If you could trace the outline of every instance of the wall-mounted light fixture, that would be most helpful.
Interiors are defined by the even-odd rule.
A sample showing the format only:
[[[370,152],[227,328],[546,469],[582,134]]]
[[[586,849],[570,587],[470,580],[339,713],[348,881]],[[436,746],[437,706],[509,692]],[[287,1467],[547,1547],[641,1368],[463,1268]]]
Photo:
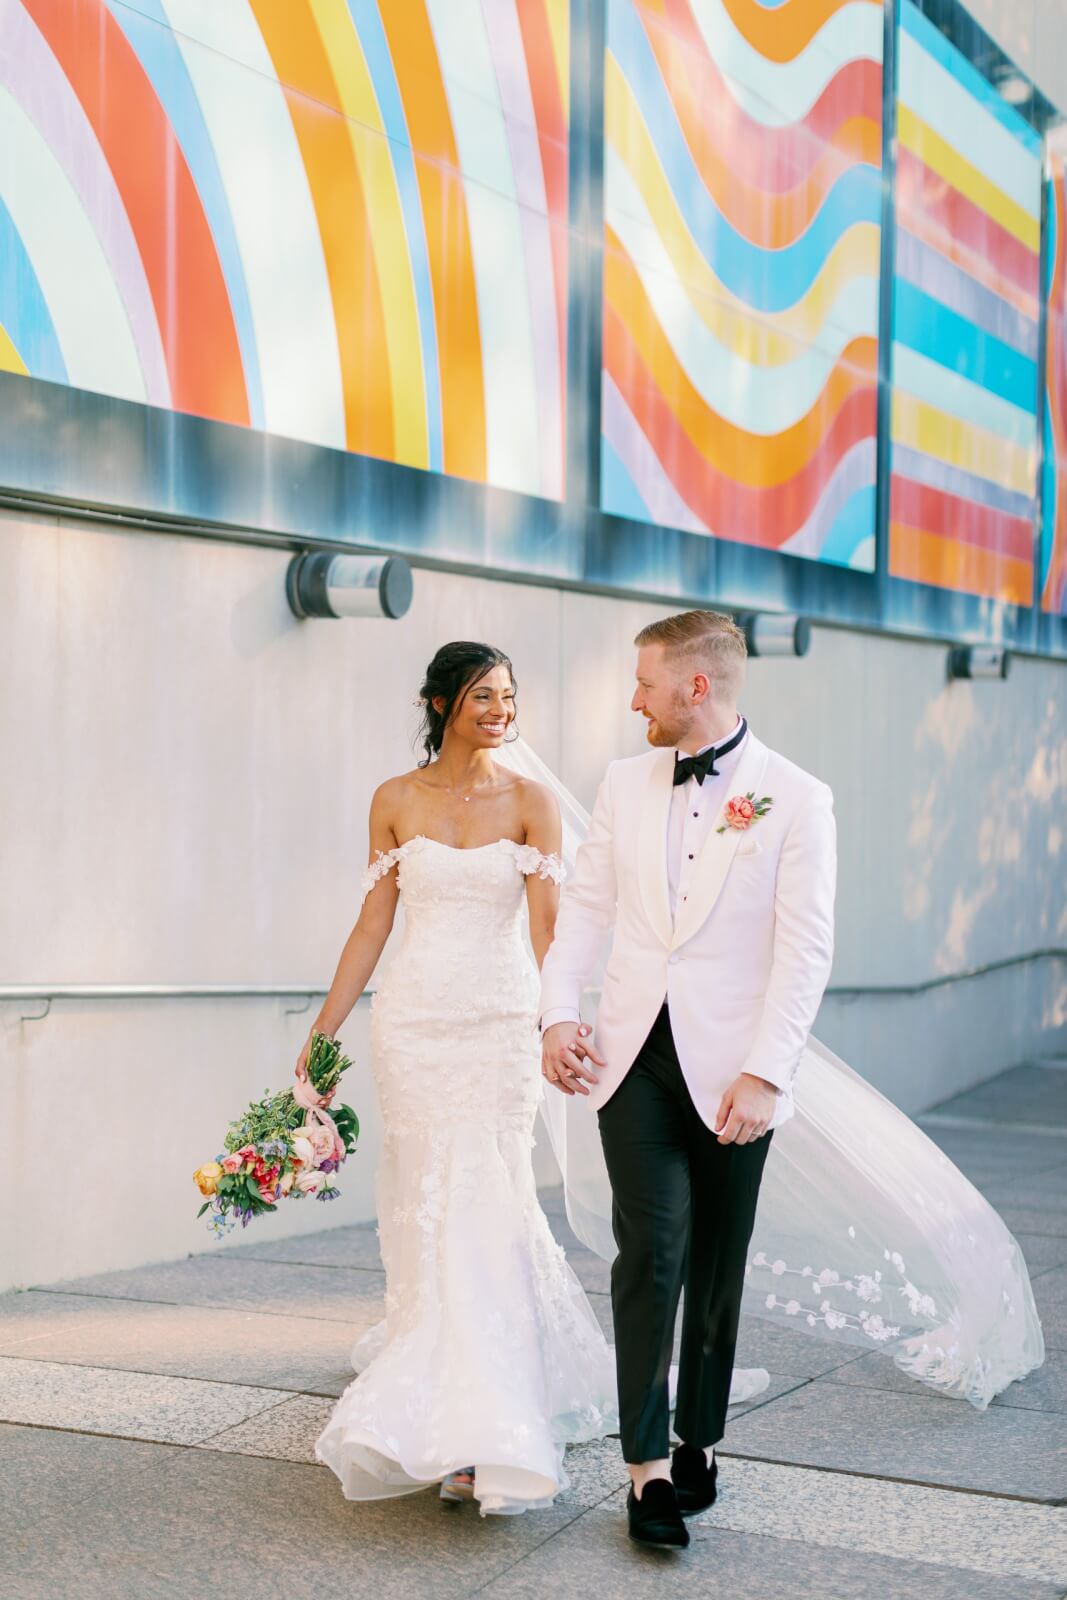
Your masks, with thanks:
[[[298,618],[380,618],[399,619],[407,613],[413,597],[413,579],[410,564],[401,556],[351,555],[328,552],[305,553],[291,559],[286,576],[286,594],[291,609]]]
[[[745,633],[749,655],[754,657],[785,656],[802,657],[809,651],[811,631],[808,619],[791,614],[752,613],[738,616],[736,620]]]
[[[999,647],[976,645],[964,645],[951,647],[948,654],[948,679],[1006,679],[1010,670],[1011,654],[1009,650]]]

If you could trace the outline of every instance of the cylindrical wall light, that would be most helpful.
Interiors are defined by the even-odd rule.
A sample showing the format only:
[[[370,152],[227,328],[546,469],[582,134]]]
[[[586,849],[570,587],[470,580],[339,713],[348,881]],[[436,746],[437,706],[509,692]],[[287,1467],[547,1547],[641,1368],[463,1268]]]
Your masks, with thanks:
[[[811,628],[808,619],[790,614],[753,613],[738,616],[736,620],[745,633],[749,655],[754,657],[785,656],[803,657],[810,647]]]
[[[413,594],[413,579],[410,564],[401,556],[351,555],[328,552],[312,552],[293,557],[286,572],[286,591],[290,608],[298,618],[402,618],[410,607]]]
[[[977,645],[953,646],[948,653],[948,679],[1006,679],[1010,670],[1011,652],[1001,647]]]

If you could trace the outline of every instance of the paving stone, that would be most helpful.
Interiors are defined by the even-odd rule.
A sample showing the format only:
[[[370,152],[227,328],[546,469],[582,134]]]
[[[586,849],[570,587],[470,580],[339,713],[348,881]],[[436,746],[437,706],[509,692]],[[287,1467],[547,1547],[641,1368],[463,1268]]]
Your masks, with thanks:
[[[359,1335],[378,1318],[376,1313],[352,1325],[324,1319],[262,1315],[204,1306],[179,1306],[40,1291],[0,1296],[0,1354],[135,1371],[171,1374],[337,1396],[352,1379],[351,1350]]]
[[[1046,1207],[1037,1207],[1004,1203],[996,1207],[1007,1228],[1018,1238],[1023,1233],[1033,1233],[1062,1238],[1067,1237],[1067,1213]]]
[[[329,1229],[292,1238],[223,1247],[217,1254],[228,1259],[244,1259],[342,1268],[382,1270],[377,1229],[372,1224]]]
[[[313,1445],[324,1428],[335,1402],[332,1398],[307,1395],[296,1395],[234,1426],[201,1436],[200,1449],[265,1457],[271,1459],[317,1464]]]
[[[673,1597],[720,1596],[738,1600],[871,1600],[1056,1600],[1061,1591],[1052,1584],[939,1566],[909,1558],[899,1560],[760,1535],[738,1533],[712,1525],[706,1517],[690,1520],[691,1547],[683,1553],[636,1548],[626,1535],[621,1502],[618,1508],[591,1510],[480,1591],[489,1600],[588,1600],[589,1595],[624,1596],[631,1600],[669,1600]]]
[[[1033,1291],[1047,1345],[1060,1350],[1067,1348],[1067,1267],[1060,1267],[1033,1279]]]
[[[1001,1127],[1010,1127],[1013,1122],[1039,1123],[1051,1127],[1067,1128],[1067,1077],[1032,1065],[1022,1065],[1005,1072],[932,1108],[934,1115],[955,1115],[987,1119]]]
[[[1057,1508],[800,1468],[731,1458],[721,1465],[719,1499],[702,1520],[711,1526],[870,1553],[1047,1582],[1067,1585],[1067,1511]]]
[[[811,1384],[727,1424],[723,1453],[979,1491],[1050,1503],[1067,1503],[1067,1433],[1060,1415],[1012,1407],[991,1407],[982,1414],[964,1402],[953,1403],[935,1395],[913,1395],[826,1382]]]
[[[1031,1278],[1058,1266],[1067,1265],[1067,1234],[1057,1235],[1024,1232],[1015,1236],[1022,1249]]]
[[[989,1129],[943,1125],[921,1117],[918,1125],[975,1184],[1003,1177],[1033,1175],[1063,1164],[1067,1156],[1067,1137],[1015,1131],[991,1124]]]
[[[463,1600],[561,1530],[576,1513],[560,1507],[528,1516],[481,1519],[474,1507],[446,1508],[434,1489],[388,1501],[347,1503],[332,1477],[321,1467],[164,1445],[122,1444],[82,1436],[58,1456],[70,1478],[88,1491],[30,1527],[9,1528],[0,1540],[0,1592],[17,1600],[171,1600],[178,1596],[245,1592],[250,1587],[291,1600],[321,1600],[324,1595],[374,1595],[376,1600],[406,1600],[431,1595],[437,1600]],[[109,1471],[98,1485],[95,1479],[96,1445],[110,1447]]]
[[[0,1357],[0,1421],[191,1445],[290,1398],[286,1391],[249,1386],[12,1357]]]
[[[381,1318],[385,1280],[383,1272],[338,1270],[327,1266],[275,1262],[223,1254],[194,1256],[181,1261],[69,1280],[50,1286],[56,1292],[185,1305],[224,1306],[229,1309],[327,1319],[350,1323]]]

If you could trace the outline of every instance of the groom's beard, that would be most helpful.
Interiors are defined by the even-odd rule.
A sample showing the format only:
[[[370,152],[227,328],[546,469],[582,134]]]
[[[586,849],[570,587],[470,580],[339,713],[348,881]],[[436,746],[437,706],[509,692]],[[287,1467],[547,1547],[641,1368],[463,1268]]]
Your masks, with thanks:
[[[684,698],[679,691],[675,705],[661,718],[648,719],[646,732],[649,743],[655,747],[673,747],[679,745],[692,729],[693,719],[688,713]]]

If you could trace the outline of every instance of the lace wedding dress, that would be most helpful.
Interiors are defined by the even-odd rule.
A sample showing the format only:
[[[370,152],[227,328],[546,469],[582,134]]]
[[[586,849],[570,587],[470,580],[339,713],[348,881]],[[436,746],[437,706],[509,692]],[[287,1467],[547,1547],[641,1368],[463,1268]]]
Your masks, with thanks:
[[[476,1493],[482,1512],[511,1513],[548,1505],[565,1484],[563,1447],[618,1430],[614,1356],[538,1202],[531,1159],[534,1123],[541,1096],[537,973],[524,940],[526,873],[559,880],[560,862],[507,839],[465,851],[419,836],[379,859],[366,875],[365,892],[386,872],[398,868],[404,921],[402,937],[372,1004],[371,1039],[384,1136],[378,1195],[381,1247],[387,1280],[385,1321],[358,1343],[352,1359],[360,1374],[341,1397],[315,1449],[353,1500],[409,1493],[473,1463]]]

